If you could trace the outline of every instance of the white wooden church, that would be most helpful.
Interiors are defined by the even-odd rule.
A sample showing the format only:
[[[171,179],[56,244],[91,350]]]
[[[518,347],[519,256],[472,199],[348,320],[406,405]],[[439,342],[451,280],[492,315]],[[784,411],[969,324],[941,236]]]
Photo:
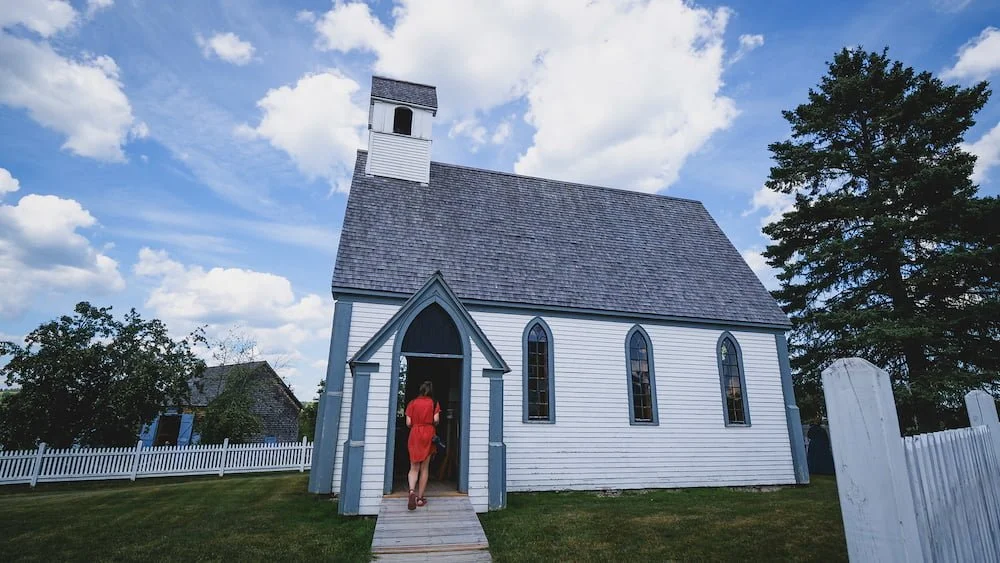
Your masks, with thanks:
[[[431,462],[432,489],[467,495],[477,512],[504,508],[508,491],[623,489],[804,483],[808,481],[800,422],[792,388],[785,334],[789,321],[700,202],[432,162],[432,125],[438,107],[435,87],[373,76],[367,151],[358,152],[332,283],[335,307],[325,394],[321,396],[309,488],[314,493],[338,493],[343,514],[377,514],[383,496],[406,490],[406,430],[401,411],[423,380],[431,380],[444,413],[438,432],[447,445]]]

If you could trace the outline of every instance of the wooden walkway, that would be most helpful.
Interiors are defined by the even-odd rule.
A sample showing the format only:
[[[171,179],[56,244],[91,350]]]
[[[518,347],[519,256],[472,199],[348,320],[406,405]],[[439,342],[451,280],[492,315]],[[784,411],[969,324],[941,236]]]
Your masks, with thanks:
[[[378,561],[486,562],[491,561],[487,539],[477,516],[467,496],[450,497],[430,497],[427,505],[412,511],[406,510],[407,498],[386,498],[382,501],[372,544],[372,553]]]

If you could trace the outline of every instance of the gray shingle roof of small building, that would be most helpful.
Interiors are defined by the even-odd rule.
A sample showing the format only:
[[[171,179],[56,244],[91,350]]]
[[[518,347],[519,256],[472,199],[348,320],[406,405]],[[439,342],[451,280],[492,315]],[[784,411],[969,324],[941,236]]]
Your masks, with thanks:
[[[432,162],[429,185],[388,178],[364,176],[366,152],[359,150],[332,282],[335,294],[351,289],[411,295],[436,271],[441,272],[460,299],[605,311],[618,313],[789,326],[787,318],[701,203],[696,201],[530,177]]]
[[[378,76],[372,76],[371,93],[373,97],[431,108],[436,110],[438,106],[435,87],[421,84],[397,80]]]
[[[294,394],[265,360],[245,363],[206,367],[197,385],[189,381],[190,398],[189,405],[199,407],[208,405],[224,391],[227,376],[231,370],[238,368],[245,368],[253,372],[266,365],[269,373],[278,380],[292,401],[301,408],[301,404]]]

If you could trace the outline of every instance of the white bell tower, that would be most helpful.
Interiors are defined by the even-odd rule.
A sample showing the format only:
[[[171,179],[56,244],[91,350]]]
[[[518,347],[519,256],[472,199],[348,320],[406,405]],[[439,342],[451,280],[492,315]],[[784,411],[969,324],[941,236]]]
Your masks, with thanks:
[[[427,184],[429,180],[432,122],[437,110],[436,87],[377,76],[373,76],[372,81],[369,120],[369,142],[365,174],[394,178]]]

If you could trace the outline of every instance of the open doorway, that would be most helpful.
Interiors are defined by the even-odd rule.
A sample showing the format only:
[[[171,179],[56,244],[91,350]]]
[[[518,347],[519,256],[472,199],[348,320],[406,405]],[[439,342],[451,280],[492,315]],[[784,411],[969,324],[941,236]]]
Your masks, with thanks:
[[[437,433],[446,446],[443,450],[439,448],[431,460],[428,485],[428,494],[451,492],[457,491],[459,465],[460,445],[459,435],[461,406],[461,359],[449,358],[432,358],[416,356],[400,358],[400,382],[396,423],[395,457],[393,487],[394,492],[408,490],[407,475],[410,465],[407,444],[409,433],[405,423],[405,406],[418,395],[420,385],[425,381],[432,381],[434,390],[433,399],[441,406],[441,415]]]
[[[418,394],[420,385],[426,380],[433,383],[433,398],[441,407],[441,418],[436,432],[447,447],[438,450],[431,459],[427,494],[455,493],[458,489],[461,454],[462,378],[464,357],[460,334],[449,314],[438,304],[429,305],[418,314],[406,330],[400,348],[398,386],[396,400],[392,481],[392,492],[404,492],[408,490],[407,475],[410,465],[407,444],[409,433],[405,423],[405,407]]]

